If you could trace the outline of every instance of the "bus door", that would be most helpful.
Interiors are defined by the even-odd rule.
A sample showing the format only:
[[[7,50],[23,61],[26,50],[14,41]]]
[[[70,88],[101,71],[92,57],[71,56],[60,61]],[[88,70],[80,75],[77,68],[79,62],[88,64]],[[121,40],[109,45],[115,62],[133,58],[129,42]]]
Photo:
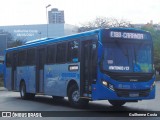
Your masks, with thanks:
[[[11,82],[12,86],[12,90],[16,90],[17,87],[18,89],[18,86],[16,86],[17,82],[16,84],[17,80],[17,70],[18,60],[18,56],[16,55],[18,55],[15,51],[12,55],[14,55],[11,57],[13,57],[12,61],[13,59],[12,64],[12,84]]]
[[[80,75],[80,96],[83,97],[91,97],[91,84],[95,82],[93,81],[96,81],[96,71],[97,63],[96,65],[97,54],[96,41],[90,40],[86,40],[88,41],[82,41],[81,44],[81,48],[80,69],[81,67],[80,72],[81,72]]]
[[[44,71],[45,57],[46,59],[45,54],[45,48],[38,48],[37,54],[38,52],[37,57],[37,73],[36,77],[37,75],[36,79],[37,77],[36,82],[36,89],[38,90],[35,90],[39,93],[43,93],[44,91]]]

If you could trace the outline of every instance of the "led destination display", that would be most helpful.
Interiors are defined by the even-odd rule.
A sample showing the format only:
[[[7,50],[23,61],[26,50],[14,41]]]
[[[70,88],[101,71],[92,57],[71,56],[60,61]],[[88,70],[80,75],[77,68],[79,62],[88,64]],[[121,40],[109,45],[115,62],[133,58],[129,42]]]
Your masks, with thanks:
[[[145,34],[141,33],[137,33],[125,32],[111,31],[110,33],[110,37],[113,38],[117,38],[130,39],[136,39],[141,40],[145,39]]]

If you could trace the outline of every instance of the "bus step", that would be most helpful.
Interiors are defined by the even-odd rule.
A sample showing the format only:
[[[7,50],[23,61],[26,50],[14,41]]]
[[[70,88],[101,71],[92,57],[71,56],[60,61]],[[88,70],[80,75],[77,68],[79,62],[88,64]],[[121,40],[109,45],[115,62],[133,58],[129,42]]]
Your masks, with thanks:
[[[84,93],[83,96],[84,97],[91,97],[91,94]]]

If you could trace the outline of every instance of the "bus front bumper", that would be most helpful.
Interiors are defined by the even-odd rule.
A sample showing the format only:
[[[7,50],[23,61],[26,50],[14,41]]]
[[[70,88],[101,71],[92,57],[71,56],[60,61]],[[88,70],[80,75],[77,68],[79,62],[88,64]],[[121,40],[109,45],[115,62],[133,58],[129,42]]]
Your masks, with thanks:
[[[155,97],[155,86],[151,89],[140,89],[136,90],[120,89],[113,89],[115,90],[110,89],[105,86],[101,84],[97,85],[99,84],[95,85],[97,84],[93,85],[92,86],[92,100],[118,100],[133,101],[141,100],[154,99]]]

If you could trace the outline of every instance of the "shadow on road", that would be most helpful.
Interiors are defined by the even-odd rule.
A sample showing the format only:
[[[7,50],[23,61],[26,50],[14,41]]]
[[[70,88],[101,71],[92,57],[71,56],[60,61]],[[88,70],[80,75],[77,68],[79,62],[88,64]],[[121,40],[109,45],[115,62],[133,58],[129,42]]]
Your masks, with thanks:
[[[71,110],[75,109],[76,110],[91,111],[95,111],[99,112],[98,111],[102,112],[115,111],[115,112],[122,111],[148,111],[145,109],[135,108],[129,107],[126,105],[125,107],[125,105],[121,107],[115,107],[110,105],[107,101],[107,99],[105,104],[103,100],[103,102],[98,101],[100,102],[89,102],[88,106],[84,107],[86,108],[80,109],[74,108]],[[25,100],[28,101],[36,102],[40,103],[54,106],[59,106],[67,108],[72,108],[69,103],[68,100],[69,99],[65,99],[67,98],[58,101],[54,101],[52,97],[48,96],[37,96],[32,100]],[[20,96],[15,98],[21,100]]]

